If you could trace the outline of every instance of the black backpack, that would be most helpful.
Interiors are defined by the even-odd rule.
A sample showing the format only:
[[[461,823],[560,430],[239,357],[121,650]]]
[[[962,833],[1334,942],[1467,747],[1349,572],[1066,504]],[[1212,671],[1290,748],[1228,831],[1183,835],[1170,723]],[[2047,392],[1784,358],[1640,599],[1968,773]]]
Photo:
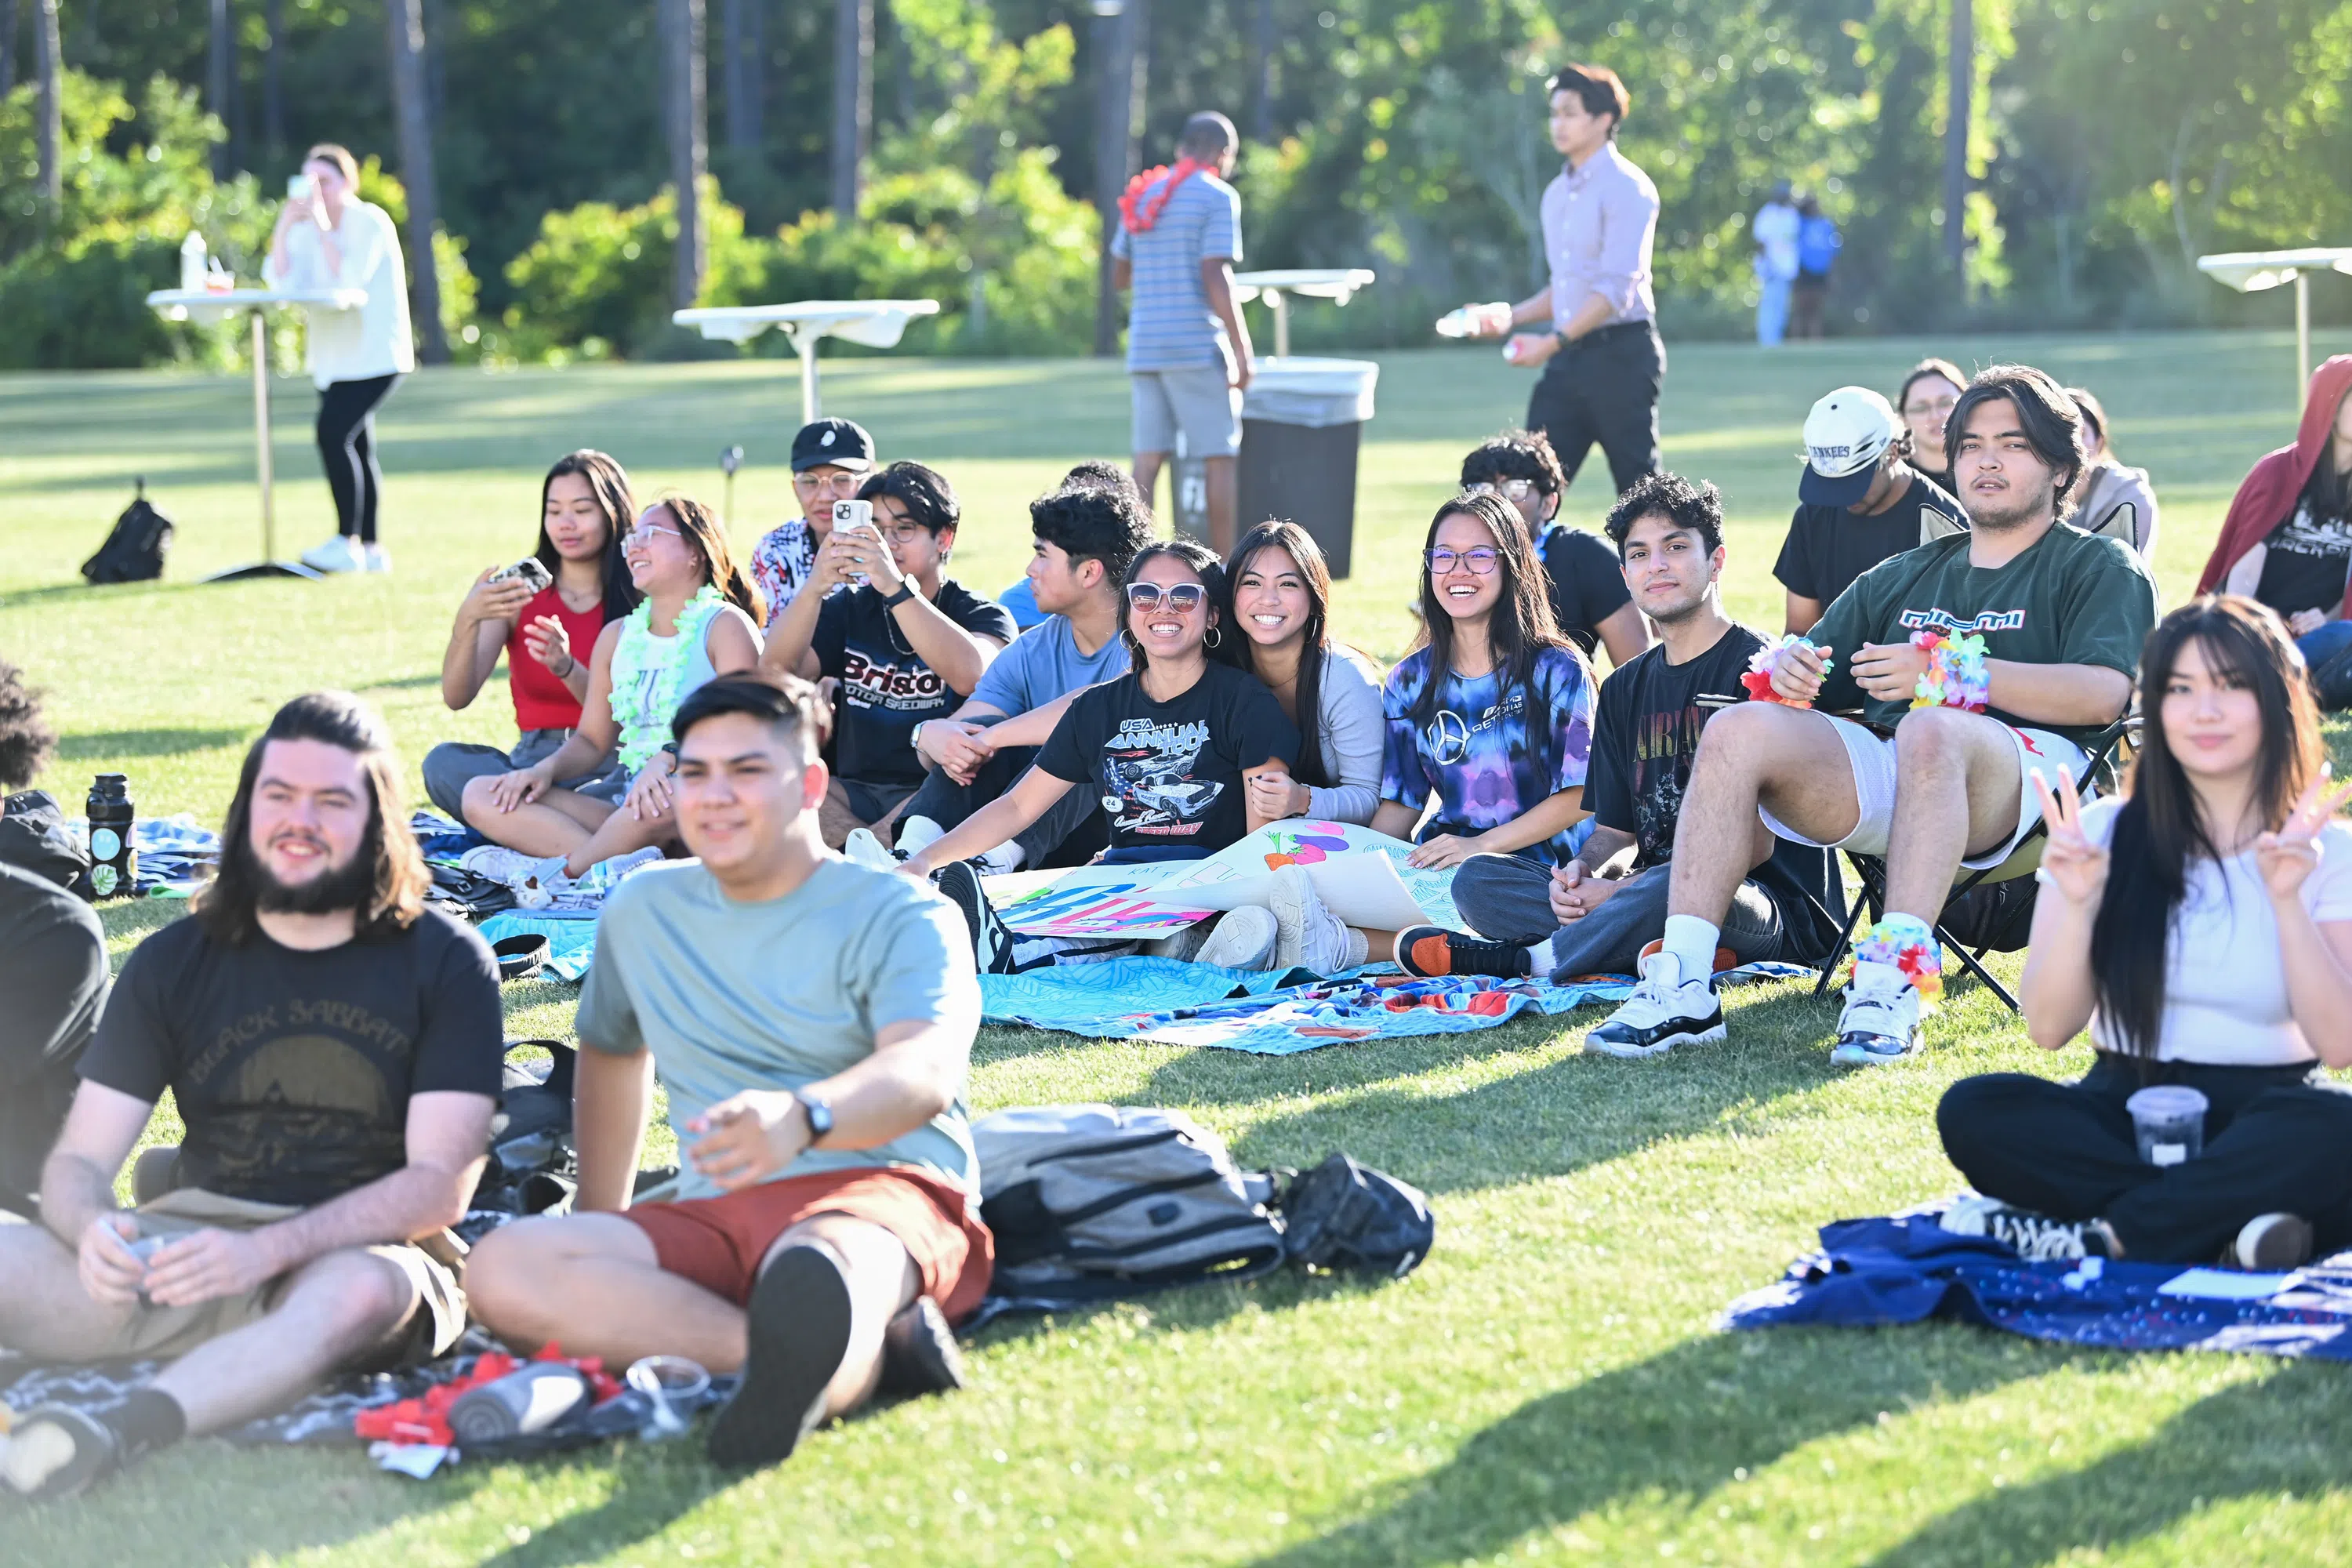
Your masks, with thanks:
[[[80,568],[82,575],[92,584],[150,581],[160,578],[175,531],[174,525],[144,499],[143,478],[138,481],[138,496],[115,522],[104,543]]]

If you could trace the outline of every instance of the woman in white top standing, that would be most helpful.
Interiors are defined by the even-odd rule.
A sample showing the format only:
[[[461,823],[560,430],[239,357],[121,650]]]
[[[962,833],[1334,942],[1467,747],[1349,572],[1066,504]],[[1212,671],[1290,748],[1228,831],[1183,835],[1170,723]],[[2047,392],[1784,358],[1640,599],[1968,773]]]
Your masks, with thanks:
[[[389,571],[389,556],[376,537],[382,478],[375,453],[373,416],[399,378],[415,366],[406,279],[396,226],[384,210],[358,197],[358,165],[348,149],[324,142],[306,153],[300,178],[281,209],[264,270],[271,287],[301,289],[355,289],[365,293],[364,303],[349,310],[312,310],[308,319],[308,365],[321,398],[315,431],[338,519],[338,535],[302,554],[303,563],[320,571]]]
[[[1947,1091],[1937,1115],[1947,1153],[1979,1193],[1946,1213],[1945,1229],[1999,1237],[2033,1259],[2101,1257],[2281,1270],[2352,1243],[2352,1099],[2316,1074],[2352,1064],[2352,831],[2332,818],[2352,789],[2330,789],[2315,704],[2285,626],[2273,612],[2244,597],[2206,596],[2171,613],[2150,634],[2141,661],[2141,707],[2148,726],[2124,798],[2079,808],[2064,774],[2055,791],[2037,777],[2050,834],[2021,996],[2031,1037],[2049,1051],[2062,1049],[2087,1026],[2096,1055],[2089,1074],[2074,1085],[2016,1073],[1969,1078]],[[2205,1097],[2200,1142],[2168,1137],[2143,1161],[2127,1099],[2152,1085],[2181,1086]]]

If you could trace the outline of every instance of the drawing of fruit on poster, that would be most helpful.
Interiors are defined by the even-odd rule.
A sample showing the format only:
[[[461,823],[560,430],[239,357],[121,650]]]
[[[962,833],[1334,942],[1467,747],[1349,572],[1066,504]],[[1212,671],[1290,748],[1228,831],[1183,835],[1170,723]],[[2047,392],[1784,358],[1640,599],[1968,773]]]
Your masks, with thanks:
[[[1264,858],[1269,870],[1294,864],[1303,866],[1318,864],[1334,854],[1346,852],[1350,847],[1342,824],[1307,822],[1296,828],[1274,827],[1267,830],[1273,847]]]

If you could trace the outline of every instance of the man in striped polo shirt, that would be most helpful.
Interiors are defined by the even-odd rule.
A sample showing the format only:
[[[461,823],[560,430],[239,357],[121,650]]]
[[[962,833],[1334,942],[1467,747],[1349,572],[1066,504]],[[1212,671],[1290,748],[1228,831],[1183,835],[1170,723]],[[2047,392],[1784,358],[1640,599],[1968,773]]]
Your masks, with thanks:
[[[1119,229],[1112,240],[1115,284],[1132,288],[1127,360],[1132,384],[1134,475],[1148,501],[1181,431],[1187,454],[1204,458],[1210,543],[1222,556],[1235,543],[1242,393],[1250,381],[1253,353],[1249,334],[1233,297],[1233,263],[1241,258],[1238,193],[1227,183],[1237,155],[1238,132],[1223,114],[1205,110],[1189,118],[1179,142],[1176,165],[1139,174],[1121,199]]]

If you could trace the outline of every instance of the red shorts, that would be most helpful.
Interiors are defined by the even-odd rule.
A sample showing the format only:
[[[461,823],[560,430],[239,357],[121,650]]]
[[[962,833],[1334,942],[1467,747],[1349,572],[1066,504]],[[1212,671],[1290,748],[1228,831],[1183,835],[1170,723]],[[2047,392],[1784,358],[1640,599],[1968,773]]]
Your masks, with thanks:
[[[761,1265],[777,1238],[794,1225],[818,1215],[841,1214],[877,1225],[891,1233],[907,1248],[921,1278],[921,1293],[931,1297],[951,1322],[968,1316],[985,1296],[992,1270],[993,1241],[964,1190],[941,1176],[902,1167],[824,1172],[777,1180],[713,1197],[636,1205],[625,1212],[652,1239],[659,1267],[740,1306],[746,1304]]]

